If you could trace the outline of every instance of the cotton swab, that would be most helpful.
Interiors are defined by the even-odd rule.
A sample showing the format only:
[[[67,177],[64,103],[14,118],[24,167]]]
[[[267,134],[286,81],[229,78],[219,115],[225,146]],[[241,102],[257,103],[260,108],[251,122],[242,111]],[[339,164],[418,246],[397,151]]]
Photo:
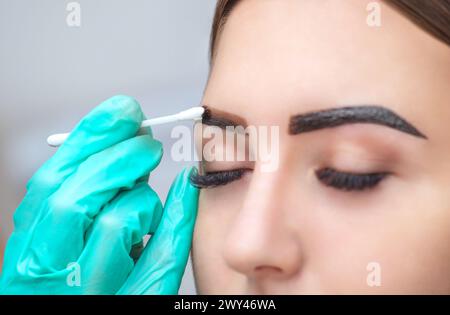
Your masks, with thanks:
[[[205,112],[205,108],[200,106],[196,106],[198,107],[193,107],[187,110],[182,111],[176,114],[145,120],[141,123],[141,128],[159,125],[178,121],[191,120],[200,120]],[[47,140],[48,145],[53,147],[57,147],[61,145],[68,137],[71,133],[62,133],[58,134],[54,134],[49,136]]]

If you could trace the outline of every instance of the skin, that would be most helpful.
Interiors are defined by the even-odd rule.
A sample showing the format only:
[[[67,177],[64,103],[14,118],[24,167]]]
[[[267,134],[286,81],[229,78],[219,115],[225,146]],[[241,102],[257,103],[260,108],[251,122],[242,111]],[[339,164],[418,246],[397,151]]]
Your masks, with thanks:
[[[392,8],[381,3],[382,27],[369,27],[366,23],[368,1],[354,0],[313,1],[309,0],[244,0],[235,7],[229,18],[217,47],[218,52],[203,98],[203,104],[240,116],[251,125],[280,126],[279,167],[275,172],[261,172],[260,162],[205,162],[203,166],[206,171],[251,167],[252,171],[239,180],[217,188],[202,189],[193,242],[193,264],[198,293],[205,294],[439,294],[450,294],[450,142],[448,136],[450,132],[450,54],[447,46],[426,33]],[[426,135],[428,139],[421,139],[386,127],[369,124],[353,124],[296,135],[287,133],[290,116],[318,110],[362,104],[378,104],[398,113]],[[323,166],[354,172],[389,171],[391,175],[374,188],[360,192],[346,192],[322,185],[313,172]],[[381,273],[381,286],[369,286],[366,279],[373,269],[366,269],[371,262],[377,263]]]

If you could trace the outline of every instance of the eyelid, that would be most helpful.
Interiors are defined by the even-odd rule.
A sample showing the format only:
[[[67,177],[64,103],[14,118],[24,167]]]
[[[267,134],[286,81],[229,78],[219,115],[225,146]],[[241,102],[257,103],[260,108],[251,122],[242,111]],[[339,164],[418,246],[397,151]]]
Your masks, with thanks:
[[[236,164],[246,167],[249,162],[253,162],[251,158],[248,135],[240,128],[230,130],[227,128],[223,130],[216,126],[207,126],[210,130],[211,134],[205,134],[205,129],[196,127],[194,140],[195,148],[198,157],[205,163],[219,163],[219,169],[222,168],[221,164],[227,163],[226,169],[237,168]],[[230,167],[230,163],[235,163],[234,166]],[[211,150],[212,146],[215,149]]]
[[[255,162],[253,161],[202,161],[201,166],[201,174],[207,174],[219,172],[223,172],[233,170],[243,169],[252,170],[254,167]]]

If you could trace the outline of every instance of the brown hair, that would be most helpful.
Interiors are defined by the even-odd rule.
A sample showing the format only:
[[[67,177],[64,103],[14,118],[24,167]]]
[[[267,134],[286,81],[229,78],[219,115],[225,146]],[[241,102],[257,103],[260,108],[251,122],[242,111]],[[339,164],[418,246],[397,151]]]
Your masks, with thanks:
[[[430,34],[450,46],[450,0],[383,0]],[[222,30],[231,11],[240,0],[218,0],[214,16],[210,41],[210,64],[211,66],[216,53],[217,43],[220,37]]]

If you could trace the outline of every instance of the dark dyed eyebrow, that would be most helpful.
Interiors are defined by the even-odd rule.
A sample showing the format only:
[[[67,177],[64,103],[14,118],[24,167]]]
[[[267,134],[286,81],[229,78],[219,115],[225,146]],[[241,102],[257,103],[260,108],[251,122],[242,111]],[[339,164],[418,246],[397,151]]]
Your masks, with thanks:
[[[421,138],[427,139],[427,137],[415,127],[404,119],[392,111],[382,106],[355,106],[330,109],[302,114],[291,117],[289,124],[289,134],[295,135],[301,133],[310,132],[322,129],[336,127],[348,124],[363,123],[368,123],[380,125],[395,129],[402,132]]]
[[[205,111],[202,117],[202,124],[219,127],[224,129],[228,126],[241,126],[246,127],[247,123],[245,119],[237,115],[227,112],[212,108],[204,104]]]

